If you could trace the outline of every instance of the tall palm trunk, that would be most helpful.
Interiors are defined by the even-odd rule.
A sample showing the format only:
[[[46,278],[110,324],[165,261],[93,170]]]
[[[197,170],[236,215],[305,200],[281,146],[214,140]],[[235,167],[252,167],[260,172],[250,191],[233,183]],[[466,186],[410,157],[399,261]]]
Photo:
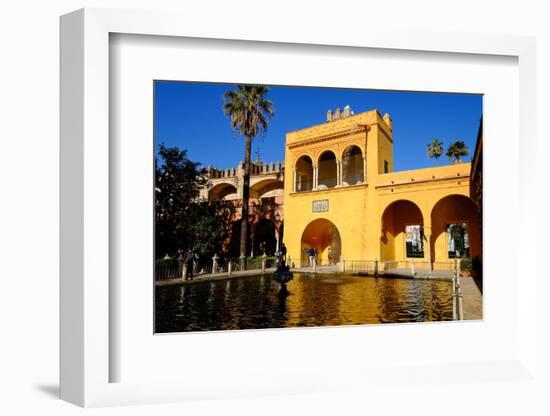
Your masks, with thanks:
[[[247,249],[248,231],[249,200],[249,195],[250,191],[249,187],[250,181],[250,166],[251,144],[252,139],[249,135],[246,138],[244,160],[244,175],[243,180],[242,203],[241,225],[240,248],[240,255],[241,259],[246,258]],[[245,267],[243,263],[241,267]]]

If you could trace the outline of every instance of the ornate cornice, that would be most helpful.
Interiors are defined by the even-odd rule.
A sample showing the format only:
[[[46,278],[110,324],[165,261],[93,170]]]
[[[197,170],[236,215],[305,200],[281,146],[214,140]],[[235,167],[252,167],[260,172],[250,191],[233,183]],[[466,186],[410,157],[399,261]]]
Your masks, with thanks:
[[[287,145],[288,149],[292,150],[303,147],[313,145],[330,141],[354,134],[364,132],[369,132],[370,128],[369,124],[361,127],[335,133],[326,134],[321,136],[318,136],[312,139],[310,138],[297,142]]]

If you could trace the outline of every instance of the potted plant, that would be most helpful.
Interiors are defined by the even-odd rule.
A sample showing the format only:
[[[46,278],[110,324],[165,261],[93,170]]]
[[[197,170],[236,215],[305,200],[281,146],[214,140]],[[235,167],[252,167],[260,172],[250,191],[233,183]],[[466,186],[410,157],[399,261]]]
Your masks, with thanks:
[[[463,277],[468,277],[471,275],[472,269],[472,259],[469,257],[465,257],[461,259],[460,265],[460,269]]]

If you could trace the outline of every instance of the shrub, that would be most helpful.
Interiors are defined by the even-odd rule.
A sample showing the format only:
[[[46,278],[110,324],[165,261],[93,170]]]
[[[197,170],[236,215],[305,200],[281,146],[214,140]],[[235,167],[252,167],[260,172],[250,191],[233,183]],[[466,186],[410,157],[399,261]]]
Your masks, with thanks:
[[[156,260],[156,267],[159,268],[165,268],[174,267],[178,266],[178,262],[176,258],[166,259],[163,258],[161,259]]]
[[[472,260],[470,257],[466,257],[462,259],[460,265],[460,270],[462,271],[471,272],[472,270]]]

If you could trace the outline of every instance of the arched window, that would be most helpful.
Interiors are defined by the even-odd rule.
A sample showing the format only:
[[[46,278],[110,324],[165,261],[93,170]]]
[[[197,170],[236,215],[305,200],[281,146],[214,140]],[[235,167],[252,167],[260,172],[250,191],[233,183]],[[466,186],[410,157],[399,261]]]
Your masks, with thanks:
[[[311,158],[308,156],[303,156],[298,159],[295,168],[295,179],[294,177],[295,192],[300,192],[311,191],[313,188],[313,164]]]
[[[358,146],[352,145],[345,149],[342,156],[342,185],[354,185],[364,182],[364,162],[361,150]]]
[[[337,184],[337,169],[336,158],[335,154],[331,151],[324,151],[319,158],[318,169],[318,189],[334,188]]]

